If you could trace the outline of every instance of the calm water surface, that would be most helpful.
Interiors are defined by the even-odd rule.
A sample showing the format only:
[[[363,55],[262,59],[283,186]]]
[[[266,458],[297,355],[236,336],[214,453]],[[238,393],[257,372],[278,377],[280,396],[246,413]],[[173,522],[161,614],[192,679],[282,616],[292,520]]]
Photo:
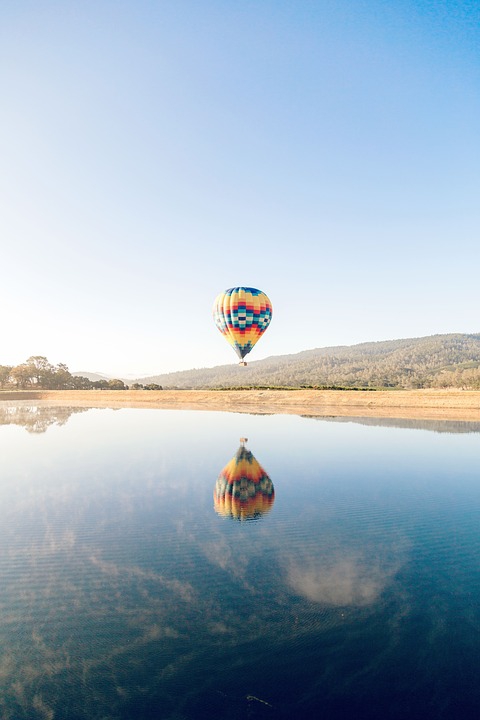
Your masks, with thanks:
[[[136,409],[106,410],[16,406],[3,402],[0,411],[0,715],[4,720],[72,720],[292,718],[477,718],[480,704],[480,527],[479,426],[473,424],[329,419]],[[248,438],[242,458],[264,481],[264,492],[255,496],[253,480],[235,485],[238,497],[227,496],[241,437]]]

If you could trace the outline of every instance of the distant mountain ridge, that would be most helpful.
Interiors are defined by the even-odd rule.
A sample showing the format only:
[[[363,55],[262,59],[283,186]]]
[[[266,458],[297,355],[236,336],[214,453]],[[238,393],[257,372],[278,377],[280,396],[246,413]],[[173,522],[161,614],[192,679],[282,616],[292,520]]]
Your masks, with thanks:
[[[97,373],[86,371],[75,371],[71,373],[73,376],[77,376],[84,377],[94,382],[101,380],[108,380],[112,377],[101,373]]]
[[[412,388],[443,387],[480,388],[480,334],[445,334],[424,337],[363,343],[351,346],[327,347],[307,350],[294,354],[270,357],[262,360],[249,362],[246,368],[236,364],[160,374],[137,379],[139,383],[157,383],[164,388],[193,389],[221,388],[253,385],[295,387],[304,386],[340,386],[350,388]]]

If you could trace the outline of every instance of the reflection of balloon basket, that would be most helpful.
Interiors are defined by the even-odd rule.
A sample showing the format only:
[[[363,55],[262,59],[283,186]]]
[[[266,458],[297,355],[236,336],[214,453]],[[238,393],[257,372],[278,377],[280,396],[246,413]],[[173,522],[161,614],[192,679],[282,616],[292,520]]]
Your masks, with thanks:
[[[240,520],[248,520],[257,518],[269,512],[274,504],[274,490],[272,481],[250,451],[245,448],[244,443],[247,439],[241,438],[242,444],[234,457],[221,472],[217,480],[214,493],[214,507],[217,513],[223,516],[230,517]]]

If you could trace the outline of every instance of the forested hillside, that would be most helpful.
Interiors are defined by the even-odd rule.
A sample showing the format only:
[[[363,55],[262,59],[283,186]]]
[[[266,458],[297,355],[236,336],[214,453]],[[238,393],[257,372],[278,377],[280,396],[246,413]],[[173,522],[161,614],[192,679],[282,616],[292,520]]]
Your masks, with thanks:
[[[358,345],[321,348],[301,352],[297,354],[273,357],[249,363],[246,368],[235,364],[159,375],[141,379],[140,382],[153,382],[161,384],[165,388],[202,388],[258,385],[295,387],[302,386],[340,386],[350,388],[436,388],[451,387],[471,389],[480,389],[480,334],[448,334],[409,339],[364,343]]]

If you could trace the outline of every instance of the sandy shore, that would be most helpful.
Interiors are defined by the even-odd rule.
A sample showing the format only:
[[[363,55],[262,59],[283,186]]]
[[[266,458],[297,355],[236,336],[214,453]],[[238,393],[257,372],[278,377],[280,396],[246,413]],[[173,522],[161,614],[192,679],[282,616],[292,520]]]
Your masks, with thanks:
[[[185,409],[239,412],[262,414],[282,413],[316,416],[375,417],[480,421],[480,391],[442,390],[376,391],[257,390],[233,391],[190,390],[169,391],[38,391],[0,392],[0,401],[33,400],[49,405],[87,407],[145,407],[171,409]]]

